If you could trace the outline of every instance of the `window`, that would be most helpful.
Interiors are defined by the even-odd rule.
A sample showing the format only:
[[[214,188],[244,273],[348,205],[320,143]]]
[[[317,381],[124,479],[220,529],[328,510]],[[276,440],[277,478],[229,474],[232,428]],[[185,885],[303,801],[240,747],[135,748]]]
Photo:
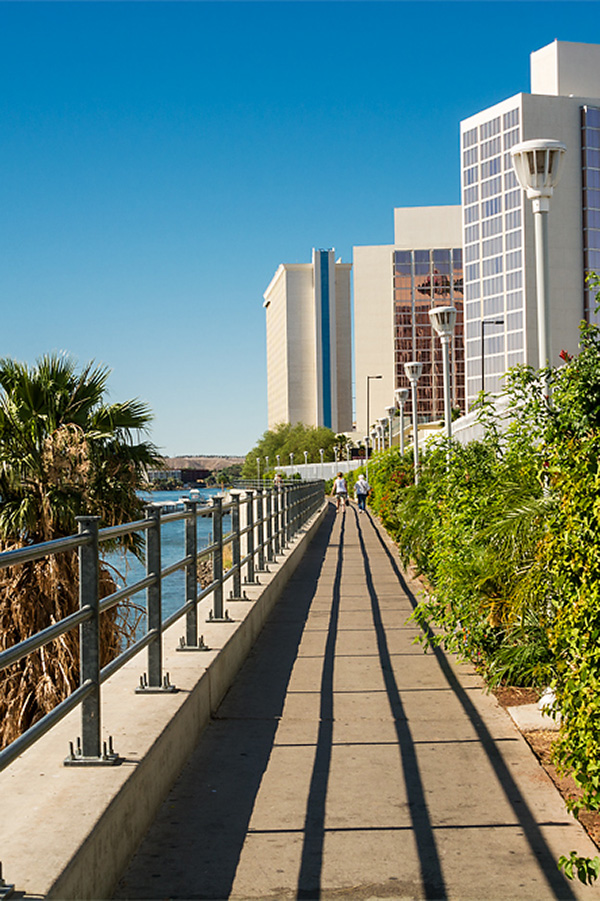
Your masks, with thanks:
[[[522,257],[521,250],[517,250],[506,254],[506,269],[507,271],[520,268],[522,265]]]
[[[505,226],[507,231],[521,227],[521,208],[513,211],[506,214],[505,219]]]
[[[479,245],[475,244],[466,247],[465,252],[465,262],[469,263],[479,259]]]
[[[483,241],[482,248],[482,256],[485,257],[494,256],[502,252],[502,235],[497,237]]]
[[[507,274],[506,279],[506,283],[507,291],[515,290],[522,287],[522,272],[519,270]]]
[[[521,232],[522,231],[519,230],[508,233],[505,238],[505,242],[506,250],[509,251],[516,248],[520,248],[521,244]]]
[[[513,209],[520,206],[522,198],[522,192],[520,188],[510,192],[505,195],[505,209],[508,210]]]
[[[502,230],[502,219],[501,216],[482,222],[482,235],[485,239],[490,236],[500,234]]]
[[[469,205],[474,203],[478,201],[478,184],[473,186],[465,189],[463,201],[465,205]]]
[[[468,148],[472,146],[477,143],[477,127],[467,130],[463,135],[463,148]]]
[[[501,161],[500,157],[496,157],[480,164],[482,180],[493,176],[500,172],[501,168]]]
[[[463,151],[463,166],[468,167],[478,162],[478,148],[476,147],[471,148],[471,149]]]
[[[488,139],[499,133],[501,129],[501,121],[500,116],[487,122],[480,126],[480,140],[483,141]]]
[[[503,262],[501,256],[497,256],[483,261],[482,271],[484,277],[494,275],[503,271]]]
[[[467,281],[473,281],[479,279],[480,271],[479,262],[471,265],[467,265],[465,271],[465,276]]]
[[[470,226],[465,229],[465,243],[468,244],[479,239],[479,224],[474,225]]]
[[[481,193],[482,199],[501,193],[501,176],[497,176],[481,184]]]
[[[498,275],[494,277],[483,280],[483,292],[484,298],[503,292],[503,286],[504,280],[502,275]],[[484,308],[484,314],[487,315],[487,314]]]
[[[523,305],[523,296],[521,291],[511,293],[507,294],[507,309],[509,310],[522,309]]]
[[[500,136],[499,136],[485,142],[481,146],[481,160],[485,160],[500,153],[502,149]]]
[[[479,209],[478,204],[470,207],[465,208],[464,216],[465,224],[471,223],[479,219]]]
[[[466,285],[466,298],[468,301],[478,299],[480,296],[480,286],[478,282],[471,284]]]
[[[464,170],[464,185],[467,186],[474,184],[477,180],[477,166]]]
[[[520,109],[516,108],[504,114],[503,119],[503,125],[505,131],[516,126],[519,124],[519,110]]]
[[[502,208],[501,203],[501,197],[496,197],[496,198],[488,200],[482,202],[481,206],[482,210],[482,218],[488,218],[500,213]]]

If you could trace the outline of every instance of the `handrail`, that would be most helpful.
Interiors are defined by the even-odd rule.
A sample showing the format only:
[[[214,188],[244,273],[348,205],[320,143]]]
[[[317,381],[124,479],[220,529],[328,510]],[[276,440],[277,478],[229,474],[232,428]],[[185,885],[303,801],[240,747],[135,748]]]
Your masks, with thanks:
[[[163,632],[180,618],[185,617],[185,637],[181,641],[181,650],[204,650],[198,627],[198,604],[211,594],[213,599],[210,620],[233,623],[226,609],[223,588],[228,581],[234,585],[230,600],[243,600],[241,585],[256,583],[255,573],[265,568],[265,559],[272,561],[324,502],[324,485],[323,481],[303,482],[292,480],[276,486],[246,482],[236,484],[238,492],[225,502],[217,496],[209,506],[185,500],[185,510],[163,514],[156,505],[147,505],[145,519],[99,529],[97,516],[78,517],[79,534],[0,553],[0,569],[38,560],[53,554],[78,550],[80,609],[0,653],[0,672],[78,626],[80,634],[81,659],[80,686],[0,753],[0,771],[73,709],[81,704],[81,746],[64,762],[68,764],[114,763],[117,756],[101,750],[100,692],[102,684],[142,649],[147,648],[148,670],[136,692],[174,691],[162,667]],[[140,531],[146,536],[146,576],[100,600],[98,594],[99,550],[100,544]],[[99,616],[120,602],[146,590],[146,632],[100,670]],[[185,521],[184,552],[182,558],[162,568],[161,560],[161,525],[176,521]],[[185,593],[178,608],[163,621],[161,595],[162,579],[180,570],[186,570]],[[197,520],[211,517],[213,541],[207,548],[197,549]],[[198,584],[198,561],[208,555],[212,561],[211,583],[200,590]],[[223,547],[232,546],[232,565],[223,572]],[[223,535],[223,516],[231,514],[231,530]]]

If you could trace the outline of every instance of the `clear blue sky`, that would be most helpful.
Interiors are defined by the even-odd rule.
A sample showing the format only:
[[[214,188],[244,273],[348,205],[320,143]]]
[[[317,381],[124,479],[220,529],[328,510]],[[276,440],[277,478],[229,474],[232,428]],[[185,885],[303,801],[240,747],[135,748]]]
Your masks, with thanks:
[[[309,262],[312,247],[332,247],[348,262],[354,245],[393,242],[393,207],[459,203],[459,120],[509,95],[529,89],[529,54],[554,39],[600,43],[600,5],[596,2],[273,2],[232,2],[0,2],[0,354],[29,362],[47,351],[68,351],[83,364],[92,358],[111,367],[111,399],[139,396],[155,411],[152,437],[166,454],[245,453],[266,428],[266,370],[263,292],[280,262]]]

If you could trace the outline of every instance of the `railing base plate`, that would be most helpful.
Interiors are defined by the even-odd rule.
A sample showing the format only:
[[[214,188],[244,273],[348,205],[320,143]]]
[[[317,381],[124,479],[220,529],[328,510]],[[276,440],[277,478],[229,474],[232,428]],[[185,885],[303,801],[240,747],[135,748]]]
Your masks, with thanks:
[[[162,685],[149,685],[147,675],[145,672],[140,678],[140,684],[135,690],[135,694],[155,694],[174,693],[178,692],[178,688],[170,683],[169,672],[164,675]]]
[[[180,643],[178,647],[176,647],[176,651],[186,652],[190,651],[192,652],[197,651],[205,652],[211,650],[211,648],[205,644],[203,635],[201,635],[196,645],[190,645],[186,644],[184,636],[180,639]]]

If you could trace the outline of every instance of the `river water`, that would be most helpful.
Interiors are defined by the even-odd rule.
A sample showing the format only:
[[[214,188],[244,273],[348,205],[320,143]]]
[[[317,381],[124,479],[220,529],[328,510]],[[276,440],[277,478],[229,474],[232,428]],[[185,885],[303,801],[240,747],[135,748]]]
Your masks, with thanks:
[[[177,521],[163,524],[161,530],[162,569],[185,557],[185,521]],[[180,570],[162,580],[162,615],[164,620],[185,602],[185,570]],[[120,575],[119,588],[124,584],[131,585],[145,577],[145,564],[130,554],[125,555],[118,552],[112,552],[104,555],[105,560],[112,565]],[[190,494],[184,490],[143,492],[139,495],[149,502],[171,502],[190,498]],[[212,517],[197,517],[197,542],[199,551],[212,543]],[[199,504],[207,503],[220,489],[200,489]],[[134,595],[133,600],[139,607],[145,607],[145,592]],[[226,535],[230,527],[230,517],[226,514],[223,518],[223,531]]]

